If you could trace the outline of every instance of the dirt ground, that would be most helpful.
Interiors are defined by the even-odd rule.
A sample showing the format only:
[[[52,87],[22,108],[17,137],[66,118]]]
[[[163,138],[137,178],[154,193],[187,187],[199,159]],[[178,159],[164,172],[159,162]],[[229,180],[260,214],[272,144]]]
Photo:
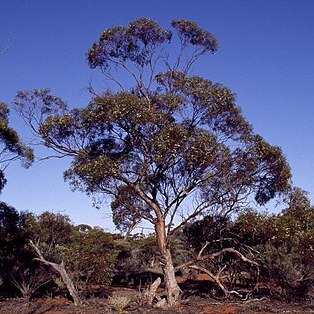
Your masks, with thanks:
[[[307,301],[302,304],[287,304],[266,300],[253,300],[238,302],[219,302],[207,297],[193,296],[183,299],[180,305],[176,309],[163,310],[145,306],[141,303],[137,289],[119,288],[111,289],[109,295],[113,293],[117,295],[127,296],[131,301],[129,305],[124,312],[126,314],[146,313],[151,314],[199,314],[238,314],[243,313],[247,314],[290,313],[301,313],[303,314],[314,313],[314,302]],[[49,297],[36,299],[28,303],[21,299],[0,300],[0,313],[3,314],[98,314],[105,313],[112,314],[117,313],[109,306],[107,296],[104,295],[100,297],[87,298],[82,306],[76,308],[67,298],[53,298]]]

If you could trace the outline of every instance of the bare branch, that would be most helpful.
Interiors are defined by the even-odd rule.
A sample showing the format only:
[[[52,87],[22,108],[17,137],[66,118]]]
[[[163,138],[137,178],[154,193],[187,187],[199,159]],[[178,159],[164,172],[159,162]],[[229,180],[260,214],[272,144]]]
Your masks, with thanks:
[[[190,265],[189,268],[192,269],[198,270],[205,273],[217,284],[224,294],[225,296],[228,295],[228,291],[221,282],[220,279],[220,274],[216,275],[215,275],[205,268],[200,266],[194,265]]]
[[[38,257],[34,259],[37,260],[44,264],[52,267],[62,278],[69,292],[73,299],[75,305],[77,306],[82,304],[82,302],[74,285],[72,280],[69,276],[64,266],[64,263],[62,262],[59,264],[46,260],[41,251],[38,244],[36,244],[31,240],[30,239],[30,244],[36,253]]]
[[[175,267],[175,271],[186,268],[196,263],[201,262],[207,260],[212,260],[226,253],[230,253],[234,254],[240,258],[243,261],[252,265],[253,265],[258,268],[259,264],[256,262],[246,257],[241,253],[237,250],[233,248],[225,248],[217,252],[213,253],[209,255],[202,256],[199,254],[203,252],[205,248],[203,247],[197,257],[187,262],[182,264]],[[206,246],[209,244],[205,244]]]

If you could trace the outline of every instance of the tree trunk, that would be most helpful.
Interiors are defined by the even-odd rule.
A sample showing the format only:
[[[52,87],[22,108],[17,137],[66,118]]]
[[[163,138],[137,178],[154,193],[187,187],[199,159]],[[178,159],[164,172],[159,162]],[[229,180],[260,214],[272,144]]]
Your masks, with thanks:
[[[167,298],[167,302],[170,307],[174,305],[178,301],[181,291],[181,290],[177,283],[175,276],[175,272],[172,260],[170,249],[170,245],[167,243],[165,229],[165,222],[162,220],[156,222],[155,227],[156,235],[159,251],[161,255],[161,265],[163,270],[166,289]]]
[[[181,290],[177,283],[175,276],[174,268],[171,255],[170,250],[168,247],[165,252],[162,256],[163,261],[165,261],[165,263],[162,268],[164,273],[165,279],[166,288],[168,303],[171,306],[175,304],[178,300],[181,292]]]

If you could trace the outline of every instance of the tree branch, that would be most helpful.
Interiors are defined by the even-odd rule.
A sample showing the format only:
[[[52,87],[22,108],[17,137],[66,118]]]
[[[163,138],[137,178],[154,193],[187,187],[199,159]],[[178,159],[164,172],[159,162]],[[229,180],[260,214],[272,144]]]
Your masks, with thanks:
[[[201,250],[196,258],[192,259],[192,260],[182,264],[175,267],[175,271],[178,271],[185,268],[189,267],[194,264],[200,262],[207,260],[211,260],[216,258],[226,253],[231,253],[236,255],[243,261],[252,265],[253,265],[258,268],[259,264],[256,262],[246,257],[241,253],[237,250],[233,248],[225,248],[217,252],[213,253],[209,255],[201,256],[202,253],[208,245],[208,243],[206,243]]]

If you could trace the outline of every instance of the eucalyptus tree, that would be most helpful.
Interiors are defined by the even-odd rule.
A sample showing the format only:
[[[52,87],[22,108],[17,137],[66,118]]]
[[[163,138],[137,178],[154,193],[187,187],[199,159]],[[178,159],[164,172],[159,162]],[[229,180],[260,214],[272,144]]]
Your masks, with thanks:
[[[254,197],[259,204],[263,204],[288,188],[290,183],[290,169],[279,147],[269,145],[260,135],[255,134],[251,126],[245,119],[235,101],[235,96],[227,87],[191,73],[191,67],[201,56],[216,53],[218,46],[216,38],[193,22],[182,20],[171,21],[173,31],[165,30],[152,20],[141,18],[132,22],[126,27],[121,26],[105,30],[86,54],[90,67],[100,69],[106,79],[111,81],[113,87],[98,94],[92,89],[93,96],[89,104],[83,108],[67,109],[66,104],[59,98],[50,94],[49,90],[22,91],[17,94],[15,105],[20,114],[40,137],[44,144],[59,156],[72,158],[71,166],[64,175],[71,185],[89,194],[100,193],[111,196],[114,222],[122,229],[133,226],[143,221],[151,223],[154,228],[166,284],[168,303],[173,304],[179,297],[180,289],[176,282],[171,253],[171,239],[174,233],[187,223],[208,211],[223,210],[227,213],[237,209],[246,200]]]

